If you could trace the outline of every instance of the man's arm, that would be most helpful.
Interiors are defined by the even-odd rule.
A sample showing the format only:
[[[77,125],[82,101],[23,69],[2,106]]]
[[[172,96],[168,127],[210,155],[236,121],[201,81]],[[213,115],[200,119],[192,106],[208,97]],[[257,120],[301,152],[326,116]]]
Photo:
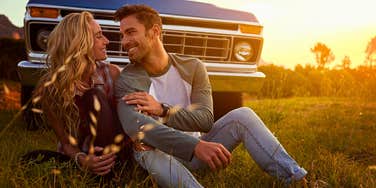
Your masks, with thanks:
[[[138,139],[142,142],[159,149],[164,152],[170,154],[188,161],[191,160],[194,153],[194,149],[199,141],[197,138],[191,136],[162,124],[154,119],[150,117],[138,112],[134,109],[136,105],[128,105],[121,99],[124,95],[147,88],[145,80],[142,78],[137,78],[138,74],[132,75],[123,71],[115,85],[115,94],[118,100],[117,108],[119,117],[124,131],[133,139]]]
[[[129,105],[121,98],[125,95],[139,91],[145,91],[148,87],[150,83],[148,79],[138,77],[143,74],[135,70],[130,72],[136,72],[135,74],[128,72],[123,72],[119,80],[117,81],[115,89],[118,100],[118,113],[125,132],[133,138],[138,137],[144,142],[165,152],[181,158],[188,161],[195,155],[199,159],[206,163],[213,169],[227,166],[231,160],[231,154],[223,145],[216,143],[201,141],[194,137],[190,136],[172,128],[170,128],[162,124],[147,116],[135,111],[135,105]],[[211,106],[211,99],[208,104]],[[131,83],[134,87],[130,87]]]
[[[215,170],[219,168],[223,168],[225,167],[230,163],[231,159],[231,153],[222,145],[218,143],[208,142],[201,140],[194,147],[193,155],[204,162],[207,163],[212,170]],[[145,137],[143,134],[154,127],[150,124],[148,124],[148,125],[140,127],[142,133],[138,135],[140,136],[138,137]],[[185,148],[179,148],[184,151]],[[176,139],[172,137],[168,139]],[[188,156],[185,160],[189,160]],[[189,157],[193,154],[188,154]],[[159,104],[159,103],[155,101],[155,103]],[[184,146],[184,143],[182,143],[182,146]],[[159,133],[153,133],[156,134],[161,134]],[[185,155],[184,153],[181,155]],[[189,150],[191,150],[190,147]]]
[[[200,62],[194,62],[194,70],[189,73],[193,75],[192,82],[191,107],[187,108],[180,108],[177,112],[170,114],[168,120],[166,124],[170,127],[185,131],[191,131],[208,132],[212,127],[214,122],[213,109],[213,103],[211,91],[211,87],[207,73],[204,64]],[[198,61],[200,61],[196,59],[192,61]]]

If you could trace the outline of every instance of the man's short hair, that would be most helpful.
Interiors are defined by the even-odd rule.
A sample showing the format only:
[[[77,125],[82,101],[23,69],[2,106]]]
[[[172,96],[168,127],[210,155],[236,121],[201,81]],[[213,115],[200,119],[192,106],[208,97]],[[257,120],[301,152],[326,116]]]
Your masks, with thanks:
[[[114,18],[116,21],[120,21],[124,18],[133,15],[137,18],[137,20],[145,26],[146,30],[148,30],[153,27],[154,24],[158,24],[162,29],[162,22],[161,18],[156,10],[146,5],[125,5],[117,10],[115,13]]]

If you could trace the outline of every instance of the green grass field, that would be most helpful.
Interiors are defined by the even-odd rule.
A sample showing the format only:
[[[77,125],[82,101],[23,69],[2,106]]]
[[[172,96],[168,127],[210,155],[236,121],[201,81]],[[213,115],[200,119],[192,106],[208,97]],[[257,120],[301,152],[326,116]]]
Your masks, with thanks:
[[[256,111],[288,151],[309,173],[306,177],[310,187],[376,187],[376,103],[346,98],[291,98],[289,99],[263,100],[246,101],[245,105],[250,107]],[[18,113],[17,106],[9,110],[2,108],[0,114],[0,187],[100,187],[100,179],[91,176],[76,169],[70,163],[58,164],[52,161],[40,165],[30,164],[21,165],[18,161],[20,156],[28,151],[38,149],[56,150],[56,140],[53,132],[47,129],[35,131],[27,131],[26,126],[20,117],[16,118],[13,124],[8,124]],[[194,173],[205,187],[284,187],[284,184],[269,176],[259,169],[241,145],[235,150],[232,164],[227,168],[218,172],[202,171]],[[156,186],[149,177],[143,176],[131,169],[124,169],[131,172],[131,177],[120,185],[120,187],[145,187]],[[291,187],[299,187],[299,184],[295,183]],[[114,183],[109,187],[115,187]]]

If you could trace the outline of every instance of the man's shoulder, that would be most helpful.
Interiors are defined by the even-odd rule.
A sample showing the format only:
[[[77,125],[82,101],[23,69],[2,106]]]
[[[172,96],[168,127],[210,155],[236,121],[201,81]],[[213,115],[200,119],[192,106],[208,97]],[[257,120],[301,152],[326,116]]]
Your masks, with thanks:
[[[135,72],[139,71],[140,68],[141,70],[140,66],[135,65],[137,64],[131,63],[129,63],[125,66],[124,67],[122,71],[122,73],[131,72]]]
[[[169,53],[169,56],[177,63],[185,63],[200,64],[202,63],[200,59],[193,57],[181,55],[173,53]]]
[[[143,75],[141,71],[138,67],[133,64],[129,64],[125,66],[120,73],[120,74],[116,82],[117,85],[122,84],[127,84],[127,85],[131,84],[132,80],[137,79],[140,77],[144,76]]]
[[[198,69],[203,69],[205,65],[204,64],[200,59],[193,57],[185,56],[172,53],[169,54],[169,55],[172,60],[172,64],[176,67],[181,70],[186,70],[190,74]]]
[[[140,76],[146,76],[147,74],[143,68],[142,67],[132,63],[130,63],[126,65],[122,70],[120,74],[121,77],[127,77],[131,76],[132,77],[137,76],[135,77]]]
[[[130,91],[148,91],[148,89],[150,85],[150,79],[148,75],[144,69],[136,64],[129,64],[125,66],[121,72],[119,77],[115,83],[115,86],[117,90],[123,90],[126,88],[127,92]]]
[[[169,54],[171,59],[172,59],[172,63],[176,69],[177,69],[180,74],[181,77],[186,81],[191,84],[193,84],[193,80],[197,79],[199,76],[198,80],[199,79],[207,77],[205,75],[206,70],[205,66],[200,59],[192,57],[183,56],[175,54]]]

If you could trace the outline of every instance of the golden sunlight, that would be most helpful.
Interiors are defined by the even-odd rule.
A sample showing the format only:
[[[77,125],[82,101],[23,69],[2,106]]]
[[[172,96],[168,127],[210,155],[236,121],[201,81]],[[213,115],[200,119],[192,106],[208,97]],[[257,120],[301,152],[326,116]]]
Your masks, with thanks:
[[[262,54],[262,59],[267,62],[292,68],[297,64],[314,64],[314,57],[310,50],[318,41],[327,44],[332,50],[336,58],[331,66],[339,65],[345,56],[349,56],[353,67],[364,63],[365,57],[365,50],[369,41],[376,35],[376,17],[373,12],[376,5],[375,0],[350,0],[346,1],[340,0],[318,0],[314,1],[300,0],[288,0],[284,1],[276,0],[255,0],[251,1],[237,0],[228,1],[226,0],[194,0],[196,1],[212,3],[218,6],[252,12],[264,26],[264,46]]]

